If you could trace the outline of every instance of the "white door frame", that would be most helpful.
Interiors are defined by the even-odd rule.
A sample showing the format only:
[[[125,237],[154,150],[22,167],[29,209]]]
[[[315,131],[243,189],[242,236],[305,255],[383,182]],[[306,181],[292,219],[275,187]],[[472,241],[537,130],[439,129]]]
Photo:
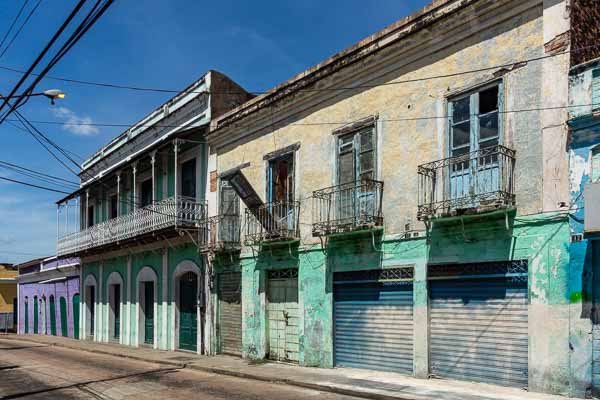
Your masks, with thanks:
[[[96,277],[90,272],[85,279],[83,287],[83,308],[83,317],[81,323],[82,327],[80,335],[84,340],[89,338],[89,334],[88,329],[90,325],[91,321],[91,312],[90,301],[97,303],[98,295],[97,290],[98,286],[97,284]],[[94,327],[97,331],[98,309],[97,304],[94,303],[95,315]],[[89,292],[87,287],[94,287],[95,299],[88,299]],[[93,331],[94,336],[94,340],[99,340],[98,335]]]
[[[138,272],[136,279],[136,317],[135,319],[137,327],[134,346],[137,347],[144,343],[145,337],[144,331],[145,315],[141,302],[145,300],[141,287],[141,283],[149,282],[153,282],[154,301],[153,304],[154,319],[153,328],[153,348],[158,350],[158,306],[158,276],[155,270],[149,266],[145,266]]]
[[[114,285],[119,285],[120,297],[120,301],[118,305],[120,312],[119,314],[121,319],[119,330],[119,343],[124,344],[123,331],[123,292],[124,288],[122,276],[119,272],[113,271],[109,276],[107,280],[106,287],[108,292],[107,296],[108,300],[108,333],[109,341],[113,340],[114,334],[115,305],[113,305],[114,299]]]
[[[179,349],[180,307],[179,294],[179,280],[182,275],[188,272],[194,272],[197,276],[197,304],[196,308],[197,318],[197,353],[201,355],[202,344],[201,335],[202,323],[200,307],[202,284],[202,276],[200,267],[192,261],[188,260],[184,260],[178,264],[173,274],[172,285],[172,297],[171,302],[173,311],[171,314],[171,325],[173,328],[173,339],[171,342],[171,350]]]

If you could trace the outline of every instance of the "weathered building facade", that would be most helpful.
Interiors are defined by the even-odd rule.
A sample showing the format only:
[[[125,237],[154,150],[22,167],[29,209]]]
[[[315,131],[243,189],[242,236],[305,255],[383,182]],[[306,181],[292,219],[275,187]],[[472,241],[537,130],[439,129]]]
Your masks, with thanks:
[[[56,257],[51,257],[46,259],[38,259],[17,265],[19,272],[18,281],[18,319],[17,330],[18,334],[40,334],[75,338],[79,339],[80,282],[80,266],[79,259],[75,258],[60,259]]]
[[[17,295],[17,282],[16,278],[18,273],[12,264],[0,264],[0,331],[13,330],[15,323],[15,307]]]
[[[214,308],[214,351],[239,354],[252,359],[266,358],[322,367],[356,367],[400,372],[422,378],[433,376],[524,387],[530,390],[584,397],[591,387],[591,343],[581,299],[575,296],[584,275],[570,264],[569,181],[567,134],[570,52],[570,11],[573,1],[440,0],[214,120],[209,135],[209,199],[214,199],[206,245],[213,255],[212,304]]]
[[[82,165],[80,190],[59,201],[59,224],[58,255],[81,257],[81,295],[80,336],[84,339],[169,350],[181,349],[202,353],[211,352],[205,336],[211,329],[211,319],[207,314],[207,265],[198,248],[199,227],[206,214],[206,180],[207,148],[203,135],[211,119],[247,100],[251,96],[220,72],[210,71],[198,80],[105,146]]]

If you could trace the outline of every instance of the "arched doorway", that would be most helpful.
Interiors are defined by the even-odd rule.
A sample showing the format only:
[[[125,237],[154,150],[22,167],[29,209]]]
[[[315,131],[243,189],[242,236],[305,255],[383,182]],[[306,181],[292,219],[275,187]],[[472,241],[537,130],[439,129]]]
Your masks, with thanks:
[[[78,293],[73,296],[73,304],[72,308],[73,316],[73,336],[75,339],[79,339],[79,333],[80,313],[80,297],[79,293]]]
[[[55,299],[54,295],[50,295],[49,300],[49,306],[50,332],[52,336],[56,336],[57,334],[56,319],[56,310]]]
[[[83,330],[83,339],[94,338],[95,334],[96,320],[96,292],[97,282],[95,276],[90,273],[86,278],[84,284],[84,303]]]
[[[157,325],[156,321],[157,309],[158,283],[158,277],[153,268],[147,266],[142,268],[138,274],[136,279],[137,285],[136,295],[137,303],[137,310],[138,332],[136,345],[144,344],[151,345],[157,349]]]
[[[39,312],[38,297],[34,295],[33,320],[33,333],[38,335],[39,331]]]
[[[61,334],[64,338],[68,336],[68,323],[67,308],[67,304],[66,300],[64,296],[61,296],[59,301],[60,305],[60,312],[61,330]]]
[[[174,273],[173,286],[173,299],[175,304],[172,323],[175,328],[173,344],[173,349],[182,349],[202,353],[202,317],[200,305],[201,293],[201,272],[199,267],[194,263],[190,261],[184,261],[177,266]]]
[[[24,333],[27,334],[29,333],[29,309],[28,298],[29,297],[25,296],[24,301]]]
[[[109,305],[108,325],[109,331],[109,340],[120,341],[123,336],[122,331],[121,317],[122,313],[123,284],[123,280],[120,274],[115,271],[110,274],[107,280],[107,286]]]

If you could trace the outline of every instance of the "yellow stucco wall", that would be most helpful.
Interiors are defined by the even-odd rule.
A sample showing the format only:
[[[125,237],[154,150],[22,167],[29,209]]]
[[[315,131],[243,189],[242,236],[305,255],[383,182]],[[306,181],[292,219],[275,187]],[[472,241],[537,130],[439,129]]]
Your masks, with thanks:
[[[17,297],[17,286],[16,282],[14,283],[0,283],[0,313],[9,312],[13,312],[13,299]]]
[[[446,118],[425,118],[445,115],[448,97],[494,79],[499,69],[408,83],[393,84],[402,81],[442,75],[512,63],[544,55],[543,9],[534,2],[522,2],[523,12],[509,19],[500,12],[486,16],[487,20],[467,21],[460,28],[444,26],[446,38],[451,38],[450,29],[462,29],[467,38],[439,51],[428,54],[418,50],[420,40],[426,41],[423,50],[432,44],[426,40],[440,39],[441,32],[428,32],[408,43],[409,52],[402,49],[390,50],[383,56],[373,56],[346,70],[323,79],[317,87],[363,85],[381,85],[376,87],[342,92],[336,95],[325,92],[313,95],[301,94],[304,98],[300,100],[293,95],[275,107],[271,106],[259,117],[250,116],[239,123],[253,139],[217,150],[217,165],[220,173],[246,162],[251,163],[243,172],[261,198],[265,199],[265,154],[298,142],[302,144],[296,155],[296,199],[302,201],[300,218],[303,243],[314,241],[311,235],[312,210],[309,198],[314,190],[334,185],[335,136],[331,132],[347,123],[378,115],[377,133],[378,147],[377,155],[378,179],[385,182],[383,209],[387,234],[401,233],[409,220],[414,228],[422,228],[417,220],[418,165],[447,157]],[[539,111],[503,114],[505,145],[518,151],[515,175],[517,200],[520,214],[536,213],[542,210],[543,157],[542,152],[542,116]],[[496,78],[504,81],[504,110],[519,110],[538,107],[543,103],[542,62],[531,62]],[[295,115],[275,128],[266,113]],[[220,135],[243,132],[235,126],[223,129]],[[561,65],[568,60],[568,56],[560,56],[547,61]],[[298,115],[309,102],[314,105]]]

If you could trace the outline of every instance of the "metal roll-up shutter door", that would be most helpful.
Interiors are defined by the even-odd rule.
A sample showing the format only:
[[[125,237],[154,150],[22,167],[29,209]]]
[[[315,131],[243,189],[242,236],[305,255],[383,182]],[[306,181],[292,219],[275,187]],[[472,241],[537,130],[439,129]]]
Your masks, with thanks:
[[[593,352],[592,375],[593,388],[593,392],[594,398],[600,398],[600,325],[593,325],[593,330],[592,334],[593,344],[592,348]]]
[[[335,353],[335,366],[349,367],[398,372],[408,374],[413,374],[413,297],[412,268],[398,268],[385,270],[363,271],[348,273],[335,273],[334,283]]]
[[[241,355],[242,349],[242,315],[241,292],[241,273],[237,272],[231,272],[229,273],[220,273],[218,279],[219,315],[219,330],[220,352],[227,354]]]
[[[440,377],[490,383],[506,386],[527,387],[528,383],[528,304],[526,268],[511,274],[511,263],[500,264],[495,263],[490,270],[486,265],[453,266],[453,273],[446,277],[440,276],[430,282],[430,346],[431,374]],[[466,275],[462,267],[470,271]]]

